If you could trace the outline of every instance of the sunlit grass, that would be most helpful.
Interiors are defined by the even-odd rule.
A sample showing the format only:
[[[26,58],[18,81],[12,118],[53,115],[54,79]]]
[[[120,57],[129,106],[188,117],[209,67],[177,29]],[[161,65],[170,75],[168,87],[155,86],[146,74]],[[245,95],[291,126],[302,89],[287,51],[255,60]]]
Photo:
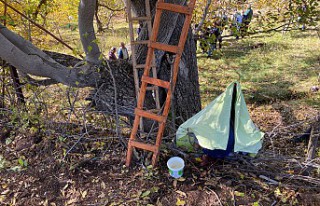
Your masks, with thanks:
[[[222,92],[227,85],[233,81],[240,81],[246,97],[249,102],[258,102],[269,103],[279,100],[296,101],[300,104],[315,104],[311,99],[320,98],[318,94],[309,95],[310,86],[318,84],[317,79],[319,67],[320,41],[315,32],[306,32],[297,31],[285,33],[261,34],[247,37],[238,41],[231,38],[225,40],[225,44],[222,49],[222,54],[217,58],[206,58],[206,55],[197,53],[200,78],[202,100],[204,105],[213,100],[216,96]]]

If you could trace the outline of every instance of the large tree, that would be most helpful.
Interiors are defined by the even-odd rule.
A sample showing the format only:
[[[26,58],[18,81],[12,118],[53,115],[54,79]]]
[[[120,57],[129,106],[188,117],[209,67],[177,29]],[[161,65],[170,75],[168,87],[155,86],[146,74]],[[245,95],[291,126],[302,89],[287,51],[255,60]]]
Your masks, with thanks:
[[[17,68],[20,74],[26,76],[33,76],[46,77],[47,81],[42,81],[42,83],[54,82],[76,87],[90,87],[94,88],[91,98],[97,108],[103,111],[110,112],[114,111],[116,102],[119,114],[134,117],[134,109],[136,105],[132,67],[128,62],[122,61],[108,62],[108,60],[104,59],[97,43],[93,23],[97,1],[87,0],[81,0],[78,8],[79,30],[80,38],[86,55],[84,61],[79,62],[71,68],[63,61],[58,61],[51,55],[45,53],[29,42],[0,24],[0,58]],[[185,120],[200,110],[201,106],[200,101],[198,74],[195,47],[191,32],[190,31],[186,42],[180,65],[178,80],[174,95],[175,96],[174,107],[177,115]],[[183,15],[165,12],[162,19],[158,39],[159,42],[171,44],[177,44],[183,23]],[[166,80],[170,80],[170,64],[168,60],[171,56],[161,51],[156,51],[157,69],[159,78]],[[132,0],[132,6],[135,13],[139,16],[144,16],[144,0]],[[142,63],[145,59],[147,47],[139,47],[137,51],[138,62]],[[147,108],[154,106],[154,101],[151,94],[148,94],[145,104]],[[152,15],[155,15],[155,8],[156,0],[151,0]],[[147,38],[147,33],[143,29],[138,38],[143,39]],[[162,98],[165,94],[165,90],[161,90]],[[178,3],[181,1],[175,0],[170,1],[174,3]]]

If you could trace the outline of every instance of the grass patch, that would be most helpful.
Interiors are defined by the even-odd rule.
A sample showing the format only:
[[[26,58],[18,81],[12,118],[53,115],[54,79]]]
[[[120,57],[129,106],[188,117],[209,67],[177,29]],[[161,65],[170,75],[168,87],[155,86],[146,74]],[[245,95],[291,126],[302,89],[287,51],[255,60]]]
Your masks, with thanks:
[[[296,101],[300,104],[317,106],[314,100],[319,98],[319,94],[310,94],[309,90],[312,85],[318,85],[317,78],[319,71],[319,66],[320,42],[315,32],[304,32],[296,31],[284,34],[276,33],[266,35],[262,34],[247,37],[237,41],[232,38],[226,39],[219,58],[208,58],[203,54],[197,53],[201,88],[201,93],[204,106],[215,98],[219,94],[223,91],[226,86],[233,81],[240,81],[247,101],[250,103],[268,103],[276,101]]]

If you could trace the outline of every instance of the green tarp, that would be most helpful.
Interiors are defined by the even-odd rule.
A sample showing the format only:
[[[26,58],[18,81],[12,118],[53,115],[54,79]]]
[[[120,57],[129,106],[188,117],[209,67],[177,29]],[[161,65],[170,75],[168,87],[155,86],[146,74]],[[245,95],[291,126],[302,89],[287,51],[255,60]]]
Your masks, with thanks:
[[[262,145],[262,139],[264,135],[254,124],[250,118],[239,82],[233,82],[227,87],[226,91],[219,96],[205,108],[182,124],[178,129],[176,135],[176,145],[189,150],[193,150],[194,139],[193,136],[195,135],[200,146],[209,150],[220,149],[225,150],[227,147],[229,136],[233,90],[236,89],[234,104],[234,109],[235,113],[234,118],[234,136],[235,140],[234,147],[234,152],[238,152],[257,153]],[[193,133],[194,135],[189,135]]]

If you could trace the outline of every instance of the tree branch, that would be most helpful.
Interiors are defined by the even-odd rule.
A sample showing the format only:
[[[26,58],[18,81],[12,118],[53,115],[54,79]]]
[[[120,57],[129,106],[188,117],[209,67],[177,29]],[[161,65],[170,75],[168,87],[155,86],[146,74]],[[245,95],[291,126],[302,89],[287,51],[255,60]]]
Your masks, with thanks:
[[[197,34],[201,29],[201,28],[203,25],[209,10],[210,5],[212,0],[207,0],[207,1],[204,11],[201,21],[199,23],[198,27],[195,28],[195,34]]]
[[[125,7],[120,8],[118,9],[112,8],[109,6],[105,4],[98,2],[98,4],[99,6],[107,8],[109,10],[114,12],[119,11],[124,11],[125,9]]]

